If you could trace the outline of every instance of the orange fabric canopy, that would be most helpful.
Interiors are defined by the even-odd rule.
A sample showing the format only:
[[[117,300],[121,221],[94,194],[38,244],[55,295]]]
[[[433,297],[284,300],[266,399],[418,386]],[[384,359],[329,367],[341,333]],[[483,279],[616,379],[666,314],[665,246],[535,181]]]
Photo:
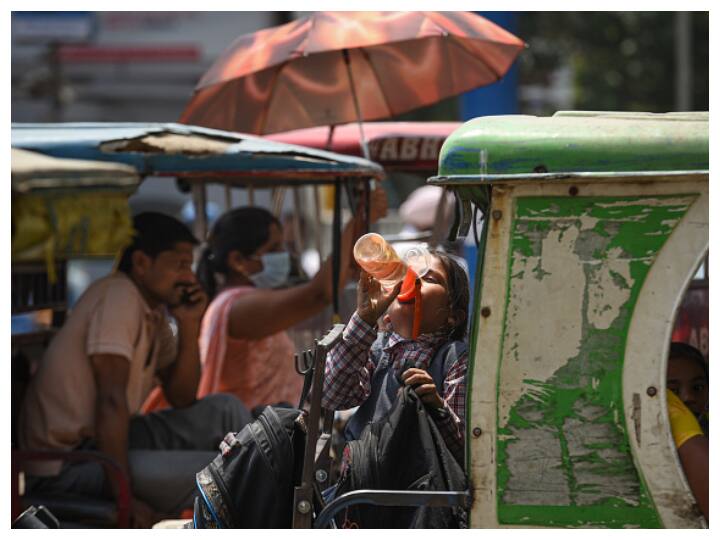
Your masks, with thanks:
[[[217,60],[203,77],[181,118],[181,122],[236,131],[264,134],[322,125],[336,125],[358,120],[351,87],[357,95],[362,120],[387,118],[499,80],[506,72],[525,45],[523,41],[485,18],[470,12],[317,12],[293,22],[239,37]]]

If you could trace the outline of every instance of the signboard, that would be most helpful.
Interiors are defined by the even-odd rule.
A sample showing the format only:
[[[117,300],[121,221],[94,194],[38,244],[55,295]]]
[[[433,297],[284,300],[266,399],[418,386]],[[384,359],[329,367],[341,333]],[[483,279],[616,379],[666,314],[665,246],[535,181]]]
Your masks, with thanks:
[[[418,167],[425,167],[430,163],[432,169],[436,169],[440,149],[444,141],[445,137],[384,137],[371,140],[369,144],[370,158],[386,166],[394,164],[412,164]]]
[[[11,35],[13,41],[34,44],[50,42],[72,42],[76,43],[88,41],[93,35],[96,25],[96,18],[94,12],[54,12],[34,11],[32,12],[13,12],[11,22]]]
[[[197,62],[200,58],[200,49],[193,45],[160,45],[152,44],[145,46],[118,46],[114,45],[84,46],[62,46],[59,51],[59,58],[64,63],[106,63],[171,62]]]

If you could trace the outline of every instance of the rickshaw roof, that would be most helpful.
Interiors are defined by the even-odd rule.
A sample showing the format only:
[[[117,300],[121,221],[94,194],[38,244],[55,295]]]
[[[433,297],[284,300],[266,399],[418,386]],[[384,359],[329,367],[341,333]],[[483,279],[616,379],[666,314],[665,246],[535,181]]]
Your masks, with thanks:
[[[118,162],[134,166],[142,175],[171,176],[181,177],[190,181],[264,185],[331,182],[337,178],[350,179],[380,178],[383,173],[379,165],[361,158],[267,140],[255,136],[175,123],[78,123],[32,124],[13,123],[11,131],[11,146],[27,149],[57,157]]]
[[[462,122],[369,122],[362,125],[370,153],[370,158],[386,167],[404,170],[437,170],[437,159],[442,141],[462,125]],[[316,148],[326,148],[330,129],[327,125],[267,135],[266,138],[276,141]],[[335,126],[330,150],[344,154],[362,156],[360,128],[357,123]]]
[[[20,149],[11,148],[11,183],[13,192],[24,193],[41,190],[73,190],[89,188],[118,189],[124,191],[136,187],[140,180],[137,170],[129,165],[118,163],[72,159],[57,158],[38,153]]]
[[[445,185],[463,185],[514,181],[549,181],[582,176],[586,178],[629,177],[707,173],[709,168],[708,113],[699,112],[667,113],[663,114],[585,111],[564,111],[547,118],[521,115],[481,117],[468,121],[446,139],[440,154],[438,176],[430,179],[430,183]]]

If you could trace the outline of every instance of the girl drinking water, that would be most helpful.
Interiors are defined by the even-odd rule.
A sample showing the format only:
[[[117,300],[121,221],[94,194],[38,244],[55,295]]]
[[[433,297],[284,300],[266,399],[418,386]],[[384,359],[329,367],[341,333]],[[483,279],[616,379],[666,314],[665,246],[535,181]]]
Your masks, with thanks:
[[[399,302],[400,282],[389,292],[384,290],[376,280],[363,270],[358,285],[357,308],[344,330],[343,338],[328,354],[325,373],[323,408],[339,410],[360,406],[346,427],[346,438],[357,439],[365,424],[379,419],[389,411],[401,384],[412,386],[433,417],[448,447],[461,464],[464,446],[465,378],[467,367],[467,349],[464,342],[469,300],[468,278],[462,267],[450,255],[432,250],[430,269],[421,279],[422,312],[418,338],[412,339],[415,300]],[[378,322],[383,323],[383,332],[378,331]]]

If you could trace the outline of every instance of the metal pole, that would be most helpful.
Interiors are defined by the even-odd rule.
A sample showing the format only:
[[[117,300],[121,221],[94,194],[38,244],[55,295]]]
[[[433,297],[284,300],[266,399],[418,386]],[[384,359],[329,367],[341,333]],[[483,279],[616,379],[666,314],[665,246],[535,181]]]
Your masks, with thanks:
[[[192,184],[192,194],[195,217],[193,226],[195,235],[199,240],[204,241],[206,237],[207,231],[206,200],[207,200],[206,187],[203,182],[197,182]]]
[[[362,115],[359,102],[357,95],[350,65],[350,59],[348,49],[343,49],[342,52],[345,63],[350,85],[351,93],[358,122],[359,129],[360,131],[361,145],[365,159],[370,159],[369,149],[366,140],[364,133]]]
[[[313,528],[325,528],[333,517],[340,511],[352,505],[363,504],[382,506],[398,506],[417,507],[421,506],[444,507],[468,507],[471,503],[471,496],[470,492],[444,491],[418,491],[386,490],[359,490],[346,493],[329,503],[320,513],[314,523]]]
[[[442,187],[442,193],[435,210],[435,218],[431,236],[429,243],[430,247],[435,248],[440,242],[442,232],[447,228],[445,207],[448,195],[448,190],[446,187]]]
[[[677,12],[675,15],[675,62],[676,66],[675,91],[675,109],[678,111],[688,111],[692,110],[692,80],[693,76],[692,63],[692,40],[691,13],[687,12]]]
[[[292,224],[295,241],[295,247],[298,257],[301,258],[305,248],[302,228],[300,219],[302,203],[301,202],[301,187],[293,187],[293,203],[294,207]]]
[[[312,528],[313,494],[313,484],[315,477],[316,452],[320,428],[319,422],[323,415],[321,399],[323,391],[323,385],[327,352],[341,339],[344,325],[336,324],[320,341],[316,341],[313,357],[313,367],[310,410],[306,420],[307,432],[301,483],[294,491],[293,528]]]
[[[225,189],[225,203],[226,211],[231,209],[232,207],[232,193],[230,184],[226,183],[224,187]]]
[[[322,226],[321,219],[322,221],[322,212],[320,196],[320,189],[318,185],[313,185],[312,188],[313,201],[315,210],[314,233],[315,246],[321,261],[323,260]]]
[[[271,197],[272,199],[272,211],[273,215],[279,219],[283,218],[282,217],[282,212],[284,204],[284,200],[286,191],[286,187],[276,187],[278,188],[273,188]]]

